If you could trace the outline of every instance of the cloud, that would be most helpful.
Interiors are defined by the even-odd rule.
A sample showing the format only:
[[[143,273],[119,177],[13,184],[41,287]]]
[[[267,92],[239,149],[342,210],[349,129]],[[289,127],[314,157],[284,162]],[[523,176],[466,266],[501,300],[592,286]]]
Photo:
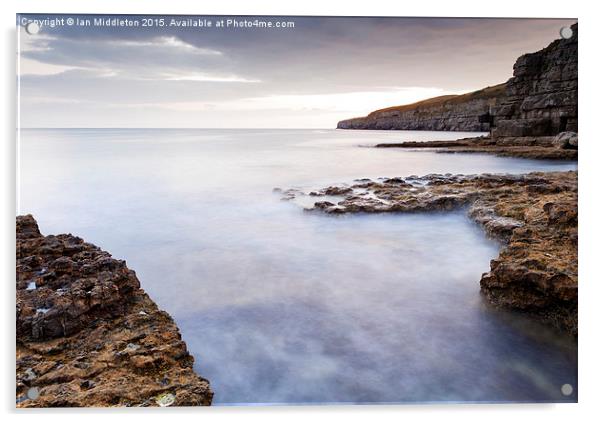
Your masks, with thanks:
[[[135,121],[137,125],[197,126],[219,122],[236,127],[260,126],[267,127],[300,126],[303,119],[323,127],[333,127],[337,119],[365,114],[374,109],[411,102],[446,93],[460,93],[505,81],[512,73],[512,65],[519,55],[542,48],[558,36],[558,28],[572,22],[565,20],[514,19],[360,18],[332,18],[294,17],[295,28],[285,30],[236,30],[169,28],[43,27],[40,34],[31,36],[20,30],[20,52],[22,111],[23,121],[30,125],[76,126],[80,125],[113,126]],[[73,101],[85,102],[86,106],[76,110]]]
[[[109,44],[113,45],[117,48],[124,47],[138,47],[155,49],[158,48],[160,49],[165,48],[174,49],[200,55],[215,55],[220,56],[224,53],[213,49],[207,48],[202,48],[183,41],[174,36],[160,36],[147,41],[136,41],[122,40],[109,42]]]
[[[83,69],[88,70],[109,69],[116,75],[126,78],[160,79],[166,74],[174,75],[185,70],[189,71],[221,73],[220,69],[227,68],[228,59],[217,49],[200,47],[181,40],[175,36],[155,36],[145,39],[132,40],[116,39],[75,39],[45,34],[38,39],[33,36],[22,35],[22,47],[20,51],[20,57],[25,64],[42,63],[53,70],[48,72],[32,71],[33,74],[58,73],[59,69]],[[22,74],[28,74],[33,66],[23,67]],[[228,71],[229,76],[234,72]]]
[[[269,111],[278,110],[324,112],[335,113],[339,112],[354,113],[358,115],[363,115],[379,107],[384,103],[402,104],[415,102],[422,99],[442,95],[462,93],[446,91],[437,88],[407,87],[403,88],[397,87],[390,87],[379,91],[365,91],[329,94],[298,94],[261,96],[216,102],[197,101],[141,104],[135,104],[140,107],[149,106],[184,111],[203,111],[208,109],[235,112],[243,112],[253,110]]]
[[[208,82],[223,82],[246,83],[258,83],[262,81],[255,79],[249,79],[242,77],[234,75],[221,75],[200,73],[196,72],[197,73],[169,73],[163,74],[160,79],[168,81],[185,81]]]
[[[72,66],[49,64],[51,63],[46,63],[35,60],[25,58],[21,58],[19,62],[19,68],[18,70],[20,75],[52,75],[62,73],[71,70],[78,69]]]

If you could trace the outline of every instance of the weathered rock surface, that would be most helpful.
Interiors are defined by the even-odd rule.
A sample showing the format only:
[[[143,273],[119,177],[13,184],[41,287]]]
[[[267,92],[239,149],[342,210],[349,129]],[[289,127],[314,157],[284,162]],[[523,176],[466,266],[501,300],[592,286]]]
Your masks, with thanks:
[[[492,137],[553,136],[561,132],[569,131],[578,132],[578,25],[574,24],[571,28],[573,32],[571,39],[558,39],[542,50],[519,57],[514,66],[514,75],[506,84],[506,95],[492,111],[493,119]]]
[[[578,135],[573,132],[563,132],[554,137],[550,136],[524,137],[483,137],[459,139],[454,141],[436,141],[418,142],[410,141],[399,143],[389,143],[377,144],[376,148],[434,149],[438,152],[461,153],[484,153],[505,156],[538,159],[577,160],[578,156]]]
[[[18,407],[125,406],[185,406],[210,405],[213,396],[208,381],[193,373],[193,361],[172,318],[159,309],[142,289],[134,272],[122,261],[113,259],[110,254],[70,234],[42,236],[32,215],[17,217],[17,247],[16,288],[17,296],[16,395]]]
[[[523,311],[576,335],[577,331],[577,239],[578,233],[577,204],[577,172],[555,172],[551,173],[532,173],[525,175],[434,175],[387,179],[379,182],[363,181],[351,186],[351,192],[344,189],[338,190],[341,199],[338,203],[319,201],[311,208],[332,214],[359,212],[416,212],[445,211],[466,207],[471,218],[484,228],[489,235],[501,241],[504,245],[498,257],[491,261],[490,271],[483,275],[480,282],[482,291],[493,304]],[[334,187],[317,192],[335,191]]]
[[[365,117],[354,118],[338,122],[337,128],[342,129],[408,130],[466,131],[490,131],[490,112],[492,108],[499,104],[504,95],[505,90],[504,83],[477,91],[462,95],[448,95],[434,98],[403,106],[392,107],[374,111]]]
[[[345,129],[444,130],[449,131],[491,131],[492,138],[507,137],[517,138],[524,137],[552,136],[565,131],[578,132],[578,112],[577,108],[578,90],[578,24],[571,26],[574,35],[569,39],[558,39],[542,50],[519,57],[514,66],[513,77],[503,84],[459,96],[448,96],[438,97],[407,105],[386,108],[372,112],[367,116],[340,121],[336,128]]]
[[[556,148],[572,150],[578,150],[578,133],[567,131],[569,132],[562,132],[555,136],[552,143]]]

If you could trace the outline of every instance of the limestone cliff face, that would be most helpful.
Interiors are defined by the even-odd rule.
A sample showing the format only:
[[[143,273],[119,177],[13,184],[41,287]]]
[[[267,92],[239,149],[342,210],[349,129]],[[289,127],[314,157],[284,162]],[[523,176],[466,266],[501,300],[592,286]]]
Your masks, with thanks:
[[[506,84],[506,96],[493,111],[494,115],[492,137],[550,136],[566,131],[578,132],[578,118],[577,106],[578,92],[578,27],[575,23],[571,28],[574,35],[569,39],[558,39],[542,50],[519,57],[514,66],[514,75]]]
[[[392,107],[372,112],[368,116],[340,121],[336,127],[340,129],[410,130],[472,131],[490,131],[490,113],[493,107],[499,105],[505,91],[504,83],[477,91],[462,95],[450,95],[438,97],[405,106]]]
[[[505,83],[463,95],[438,97],[412,104],[388,108],[372,112],[368,116],[340,121],[336,128],[344,129],[446,130],[451,131],[491,131],[492,137],[515,137],[554,136],[564,131],[578,132],[577,93],[578,84],[577,73],[578,27],[575,23],[571,28],[574,35],[569,39],[558,39],[540,51],[520,56],[514,66],[514,76]]]
[[[193,372],[193,361],[173,319],[158,307],[141,288],[134,271],[127,268],[124,261],[113,259],[109,253],[70,234],[42,236],[32,215],[17,217],[16,232],[16,407],[191,406],[211,404],[213,394],[207,381]]]

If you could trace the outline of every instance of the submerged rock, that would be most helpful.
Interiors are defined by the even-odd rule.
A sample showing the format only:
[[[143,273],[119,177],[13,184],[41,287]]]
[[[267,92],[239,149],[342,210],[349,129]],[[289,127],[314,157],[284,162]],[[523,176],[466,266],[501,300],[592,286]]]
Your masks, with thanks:
[[[161,405],[153,399],[161,394],[174,396],[171,404],[178,406],[210,405],[213,395],[208,381],[195,374],[192,368],[193,358],[189,353],[173,320],[168,314],[160,310],[142,289],[134,271],[128,269],[124,261],[113,259],[109,253],[70,234],[42,236],[32,215],[17,216],[17,265],[16,278],[17,294],[16,401],[18,407],[126,406]],[[37,393],[33,399],[31,393],[34,388]],[[171,379],[166,386],[162,379]]]
[[[483,275],[480,282],[482,292],[493,304],[523,311],[576,335],[577,331],[577,243],[578,229],[577,206],[577,172],[532,173],[525,175],[430,175],[422,177],[413,176],[406,178],[404,183],[390,183],[391,179],[354,185],[338,204],[323,201],[316,203],[314,209],[333,214],[361,212],[414,212],[445,211],[466,207],[469,216],[490,235],[504,243],[499,256],[491,262],[490,271]],[[370,197],[356,194],[358,190],[370,192]]]

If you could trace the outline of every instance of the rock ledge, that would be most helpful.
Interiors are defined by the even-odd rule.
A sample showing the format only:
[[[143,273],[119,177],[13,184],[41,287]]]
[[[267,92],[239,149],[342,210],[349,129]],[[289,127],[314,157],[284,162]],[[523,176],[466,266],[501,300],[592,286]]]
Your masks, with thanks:
[[[17,216],[16,233],[16,322],[16,399],[17,407],[189,406],[210,405],[213,395],[208,381],[193,373],[193,360],[172,318],[158,307],[141,288],[134,271],[128,269],[124,261],[113,259],[110,254],[91,244],[69,234],[42,236],[32,215]]]
[[[578,282],[577,248],[578,234],[577,201],[577,172],[532,173],[525,175],[438,175],[399,177],[374,181],[364,178],[352,186],[330,187],[307,194],[316,197],[338,194],[339,200],[334,204],[333,199],[317,201],[310,210],[318,210],[329,214],[395,212],[421,212],[444,211],[466,208],[469,216],[485,230],[488,235],[501,241],[503,246],[499,256],[491,261],[489,272],[483,274],[480,281],[481,290],[492,304],[522,311],[577,336],[577,304]],[[285,200],[305,193],[299,191],[285,191]]]
[[[475,153],[492,154],[500,156],[534,159],[565,160],[578,160],[578,134],[574,132],[562,132],[555,136],[501,137],[494,138],[487,136],[446,141],[431,141],[421,142],[409,141],[398,143],[385,143],[377,144],[375,148],[401,148],[417,150],[432,150],[443,153]]]

